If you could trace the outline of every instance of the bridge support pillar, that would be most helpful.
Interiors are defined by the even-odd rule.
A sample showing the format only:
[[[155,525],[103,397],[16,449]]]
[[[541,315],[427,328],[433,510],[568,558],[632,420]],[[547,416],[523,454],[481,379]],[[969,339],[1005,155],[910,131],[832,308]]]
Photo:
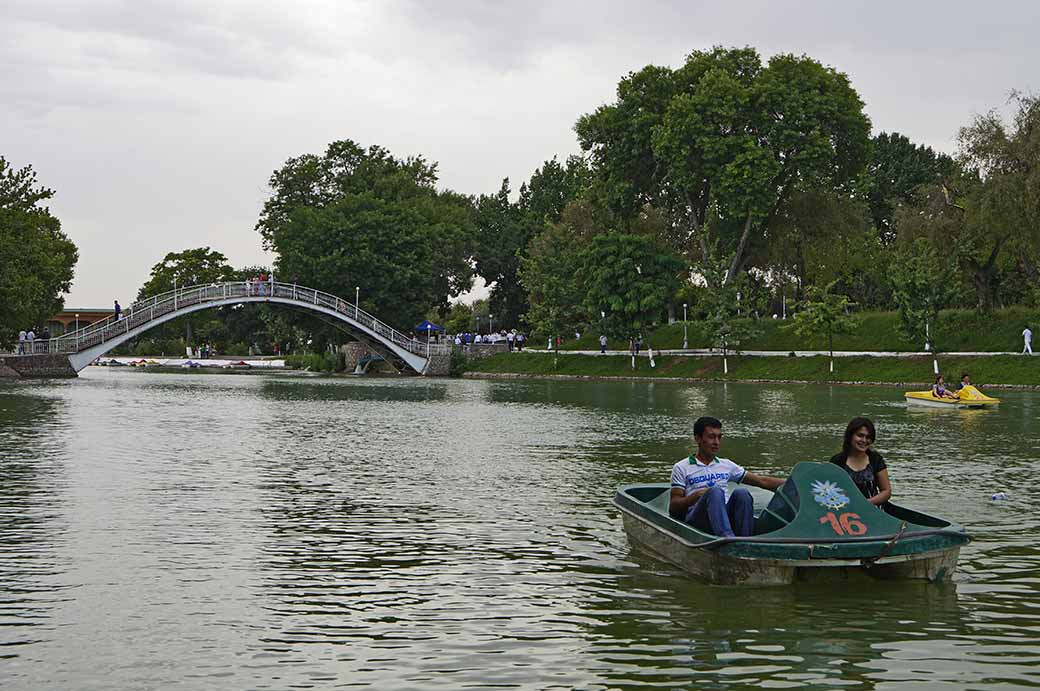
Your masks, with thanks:
[[[75,369],[71,366],[68,354],[54,353],[43,353],[28,355],[11,355],[0,357],[0,378],[74,378],[78,376]]]

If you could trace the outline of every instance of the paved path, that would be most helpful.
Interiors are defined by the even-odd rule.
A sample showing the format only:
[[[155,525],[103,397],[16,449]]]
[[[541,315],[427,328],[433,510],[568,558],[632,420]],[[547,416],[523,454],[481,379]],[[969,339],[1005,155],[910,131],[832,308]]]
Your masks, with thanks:
[[[928,352],[862,351],[834,351],[834,357],[856,357],[860,356],[875,357],[919,357],[932,355]],[[677,349],[673,350],[654,350],[654,356],[679,356],[696,357],[721,356],[721,351],[705,349]],[[939,357],[984,357],[1002,355],[1021,355],[1017,352],[940,352]],[[730,355],[744,355],[770,357],[788,357],[792,351],[778,351],[744,350],[739,353],[730,350]],[[559,350],[560,355],[600,355],[600,350]],[[794,351],[795,356],[801,357],[830,355],[828,351],[810,350]],[[611,355],[629,355],[629,350],[608,350],[606,354]],[[640,352],[640,357],[645,357],[647,353],[645,349]],[[542,350],[538,352],[552,352]]]

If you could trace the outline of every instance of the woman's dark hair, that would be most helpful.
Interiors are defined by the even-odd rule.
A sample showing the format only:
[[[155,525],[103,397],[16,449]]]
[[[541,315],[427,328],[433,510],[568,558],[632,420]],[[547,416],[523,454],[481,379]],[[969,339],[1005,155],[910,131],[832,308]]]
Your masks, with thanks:
[[[938,384],[940,379],[944,379],[943,375],[942,374],[938,374],[935,379],[935,383]]]
[[[872,442],[876,440],[876,432],[874,424],[868,417],[858,416],[852,419],[849,423],[844,434],[842,453],[847,458],[851,450],[852,438],[855,433],[861,428],[866,427]]]

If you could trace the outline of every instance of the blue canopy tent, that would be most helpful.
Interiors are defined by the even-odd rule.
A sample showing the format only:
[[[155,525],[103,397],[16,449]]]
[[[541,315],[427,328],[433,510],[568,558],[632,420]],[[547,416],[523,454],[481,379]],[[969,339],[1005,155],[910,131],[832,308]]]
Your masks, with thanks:
[[[414,332],[426,332],[428,336],[430,332],[437,332],[444,331],[444,327],[434,324],[428,320],[424,320],[414,328]]]
[[[434,324],[428,320],[424,320],[415,327],[414,331],[419,332],[426,332],[427,348],[427,355],[429,355],[429,348],[431,332],[440,332],[444,331],[444,327]]]

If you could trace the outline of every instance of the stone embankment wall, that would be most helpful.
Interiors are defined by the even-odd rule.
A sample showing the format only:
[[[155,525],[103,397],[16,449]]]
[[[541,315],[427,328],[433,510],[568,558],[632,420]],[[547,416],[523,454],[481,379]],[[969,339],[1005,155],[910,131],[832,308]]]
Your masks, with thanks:
[[[0,357],[0,377],[15,378],[72,378],[78,375],[69,363],[68,354],[47,354],[41,354]]]
[[[426,373],[427,376],[448,376],[451,372],[452,354],[436,354],[430,356],[430,361]]]

